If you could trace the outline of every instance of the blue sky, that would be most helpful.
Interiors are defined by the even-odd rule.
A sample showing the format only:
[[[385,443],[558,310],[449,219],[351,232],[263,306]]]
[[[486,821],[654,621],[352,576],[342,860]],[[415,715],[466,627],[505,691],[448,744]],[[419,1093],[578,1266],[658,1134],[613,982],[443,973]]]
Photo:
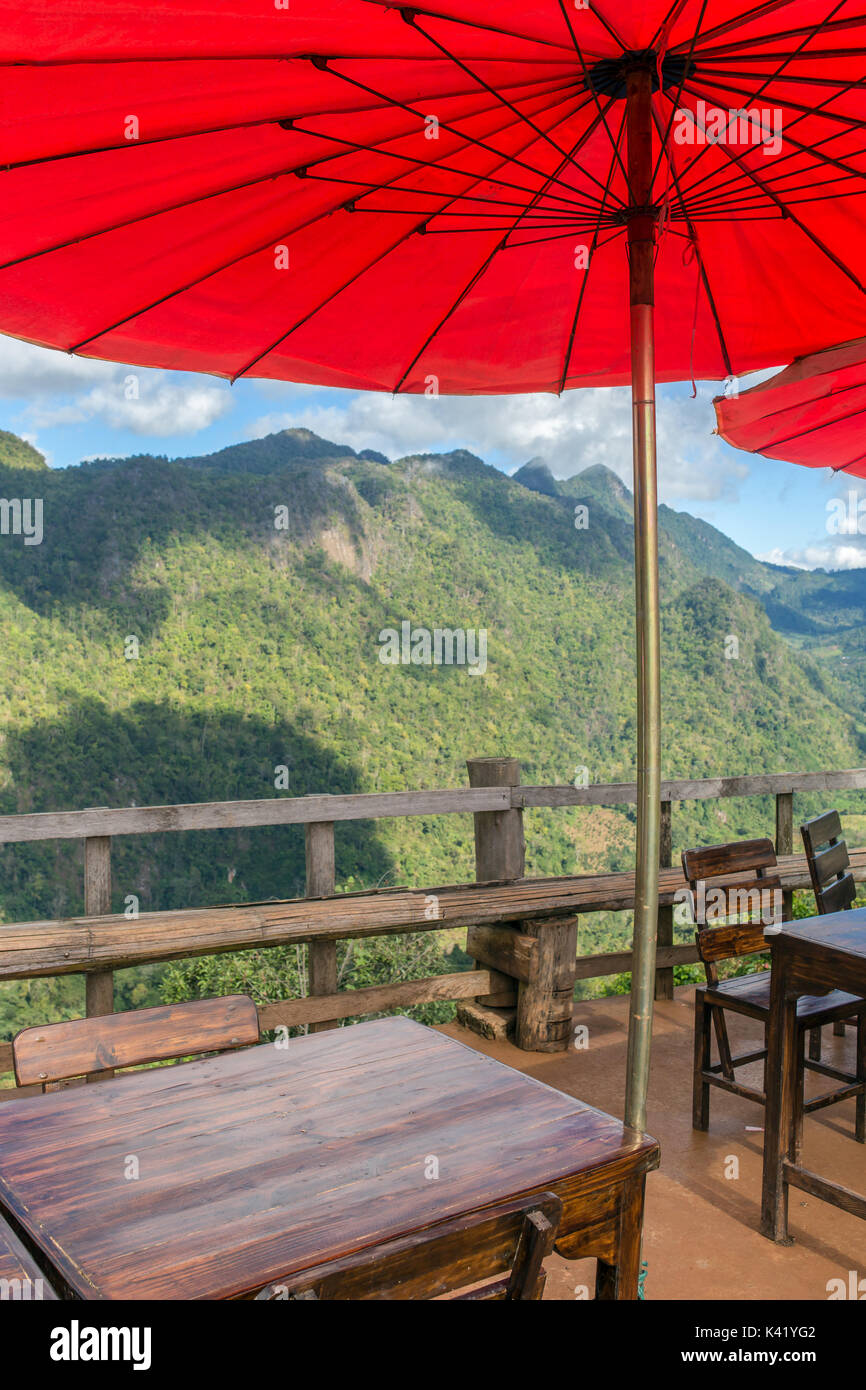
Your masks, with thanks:
[[[0,426],[27,437],[45,453],[52,467],[66,467],[88,457],[156,453],[172,457],[199,454],[290,426],[305,426],[337,442],[378,449],[393,458],[412,452],[465,447],[509,473],[531,457],[543,457],[557,477],[566,477],[594,463],[605,463],[629,483],[631,470],[630,412],[627,390],[576,390],[563,395],[423,399],[341,391],[249,380],[231,386],[216,378],[194,374],[155,371],[71,357],[0,336]],[[865,486],[825,470],[813,471],[736,452],[713,436],[712,396],[721,391],[721,383],[699,383],[696,401],[688,384],[660,387],[658,416],[660,497],[670,505],[708,520],[752,553],[782,562],[832,568],[866,564],[864,537],[827,533],[828,500]]]

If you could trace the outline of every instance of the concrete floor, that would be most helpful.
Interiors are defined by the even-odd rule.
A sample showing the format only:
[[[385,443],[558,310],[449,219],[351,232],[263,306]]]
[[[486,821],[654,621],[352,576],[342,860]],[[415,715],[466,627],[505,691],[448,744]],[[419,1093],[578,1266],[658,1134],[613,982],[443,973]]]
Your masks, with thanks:
[[[674,1001],[656,1003],[647,1129],[661,1144],[661,1168],[648,1177],[643,1259],[648,1262],[647,1299],[753,1300],[766,1299],[827,1300],[829,1280],[842,1279],[848,1284],[853,1269],[864,1282],[860,1295],[866,1296],[866,1222],[792,1189],[790,1193],[790,1233],[796,1238],[793,1247],[777,1247],[758,1233],[761,1186],[763,1107],[714,1089],[711,1093],[710,1132],[702,1134],[691,1129],[691,1079],[693,1036],[693,988],[682,987]],[[575,1023],[589,1027],[588,1049],[555,1054],[526,1053],[509,1044],[484,1040],[451,1023],[441,1030],[469,1045],[595,1107],[619,1116],[623,1108],[628,998],[619,996],[575,1004]],[[866,1191],[866,1147],[853,1141],[854,1100],[825,1109],[806,1119],[803,1162],[819,1174],[859,1191]],[[551,1263],[545,1297],[562,1300],[593,1295],[595,1261],[568,1262],[557,1257]],[[843,1042],[824,1029],[824,1060],[853,1072],[854,1032],[850,1027]],[[734,1018],[729,1026],[735,1052],[760,1046],[760,1029],[748,1019]],[[760,1086],[760,1064],[737,1070],[739,1079]],[[827,1089],[834,1083],[814,1075],[807,1078],[807,1095]],[[738,1167],[738,1177],[725,1176]]]

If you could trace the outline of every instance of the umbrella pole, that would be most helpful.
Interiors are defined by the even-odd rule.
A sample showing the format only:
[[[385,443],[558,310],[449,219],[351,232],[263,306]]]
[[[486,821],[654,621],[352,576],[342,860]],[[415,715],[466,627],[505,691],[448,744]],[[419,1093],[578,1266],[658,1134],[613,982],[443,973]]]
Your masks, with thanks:
[[[660,623],[659,612],[654,340],[654,270],[656,214],[652,206],[652,71],[635,69],[627,77],[627,131],[630,196],[628,235],[633,431],[637,680],[637,838],[634,923],[625,1110],[625,1124],[637,1130],[645,1129],[651,1046],[656,950],[660,824]]]

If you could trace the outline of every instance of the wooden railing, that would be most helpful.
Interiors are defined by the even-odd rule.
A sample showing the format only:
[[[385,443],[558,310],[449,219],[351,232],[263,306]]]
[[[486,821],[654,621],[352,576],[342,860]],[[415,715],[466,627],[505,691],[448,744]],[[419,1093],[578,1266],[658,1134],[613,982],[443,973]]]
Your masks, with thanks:
[[[520,786],[518,760],[500,758],[470,760],[468,789],[341,795],[0,816],[0,844],[76,838],[85,840],[85,917],[0,926],[0,981],[84,972],[88,1016],[112,1010],[113,970],[133,965],[271,945],[307,943],[309,996],[262,1006],[262,1026],[335,1027],[341,1018],[443,999],[463,1000],[463,1021],[483,1029],[513,1009],[516,1042],[527,1049],[557,1051],[568,1044],[574,981],[629,970],[630,950],[576,958],[577,919],[581,914],[633,907],[633,873],[612,873],[532,880],[524,878],[524,808],[634,804],[635,783],[586,786]],[[282,902],[140,914],[136,919],[111,915],[111,842],[116,835],[289,824],[305,825],[307,898]],[[388,889],[335,895],[334,825],[338,821],[469,813],[475,817],[476,884],[412,890]],[[680,869],[671,867],[673,802],[773,795],[776,802],[776,845],[786,897],[809,884],[804,856],[793,854],[793,794],[866,790],[866,768],[842,771],[669,781],[663,783],[657,997],[672,997],[674,965],[696,960],[694,945],[674,945],[672,905],[684,883]],[[474,970],[352,991],[337,990],[336,946],[339,939],[466,926],[467,949],[477,962]],[[866,850],[851,852],[855,879],[866,881]],[[0,1043],[0,1072],[10,1066],[10,1045]]]

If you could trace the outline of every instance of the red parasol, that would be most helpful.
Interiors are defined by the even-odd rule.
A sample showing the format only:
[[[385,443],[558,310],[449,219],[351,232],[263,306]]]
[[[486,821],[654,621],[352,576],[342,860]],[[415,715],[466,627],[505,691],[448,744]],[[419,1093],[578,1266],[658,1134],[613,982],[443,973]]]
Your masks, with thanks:
[[[131,7],[123,0],[42,1],[1,10],[3,212],[0,216],[0,329],[44,345],[139,364],[389,391],[464,393],[554,391],[586,383],[633,383],[638,674],[638,844],[626,1119],[643,1127],[652,1019],[660,797],[659,646],[654,409],[654,381],[737,374],[866,333],[866,221],[861,194],[866,190],[866,0],[427,0],[425,7],[395,8],[382,0],[233,0],[229,7],[183,0]]]
[[[799,359],[775,376],[738,395],[715,399],[719,435],[736,448],[814,468],[827,467],[866,479],[866,337]]]

